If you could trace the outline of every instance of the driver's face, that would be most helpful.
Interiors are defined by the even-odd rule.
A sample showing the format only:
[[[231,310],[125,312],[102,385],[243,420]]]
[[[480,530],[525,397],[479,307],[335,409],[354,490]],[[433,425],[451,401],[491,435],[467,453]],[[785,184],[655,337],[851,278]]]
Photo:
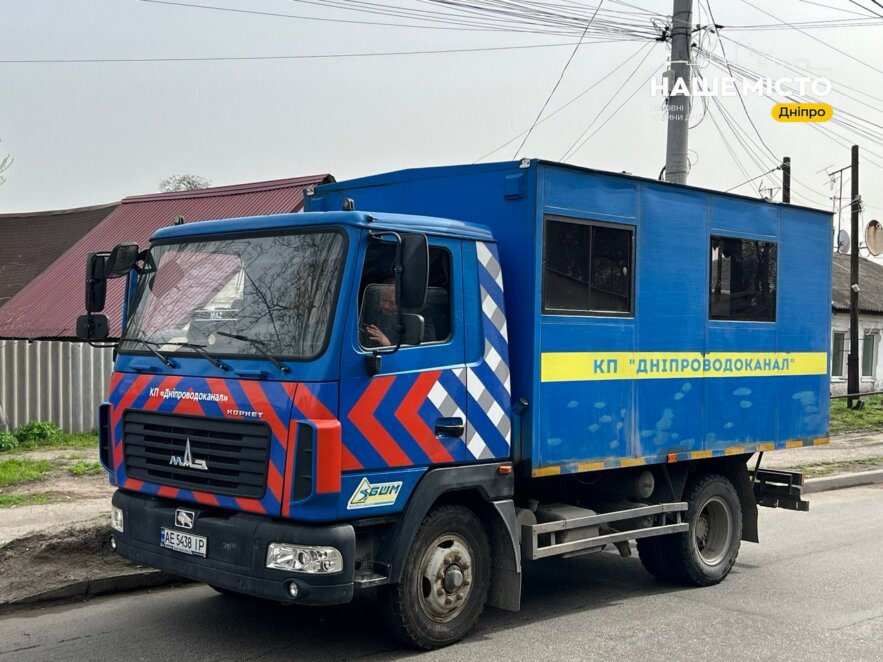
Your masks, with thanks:
[[[395,298],[395,291],[393,286],[382,287],[379,300],[379,306],[381,310],[386,313],[393,313],[396,311]]]

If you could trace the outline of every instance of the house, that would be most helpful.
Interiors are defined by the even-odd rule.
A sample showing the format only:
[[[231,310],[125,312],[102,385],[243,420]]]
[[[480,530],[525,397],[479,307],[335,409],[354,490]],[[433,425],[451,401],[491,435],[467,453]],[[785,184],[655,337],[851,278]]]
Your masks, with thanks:
[[[881,338],[883,334],[883,265],[861,257],[859,263],[859,343],[860,391],[883,390],[883,357],[880,350]],[[832,324],[831,391],[833,395],[847,394],[847,359],[850,349],[849,331],[850,325],[850,255],[834,254],[833,259],[832,305],[833,309]]]
[[[85,266],[88,253],[111,249],[117,243],[133,241],[144,247],[155,230],[171,224],[181,215],[188,222],[225,218],[296,212],[302,210],[305,187],[335,181],[326,174],[180,192],[127,197],[37,277],[25,285],[0,308],[0,430],[11,429],[32,420],[51,420],[69,432],[94,430],[97,405],[106,397],[112,365],[112,348],[79,342],[75,335],[77,317],[84,312]],[[122,324],[123,279],[109,282],[105,312],[108,316],[111,339],[120,337]],[[34,246],[40,247],[43,239],[34,238]]]
[[[105,218],[117,207],[117,203],[70,209],[22,213],[0,214],[0,303],[1,307],[48,267],[69,248]]]

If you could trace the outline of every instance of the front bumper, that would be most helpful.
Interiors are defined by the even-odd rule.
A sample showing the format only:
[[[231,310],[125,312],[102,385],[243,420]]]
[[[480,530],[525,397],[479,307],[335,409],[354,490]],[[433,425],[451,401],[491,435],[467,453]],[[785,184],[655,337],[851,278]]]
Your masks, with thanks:
[[[225,589],[262,598],[308,605],[342,604],[351,601],[354,589],[355,535],[353,527],[347,524],[305,526],[273,519],[265,516],[207,508],[195,505],[177,503],[161,498],[116,490],[111,503],[124,512],[125,533],[113,532],[117,553],[134,562]],[[267,548],[272,541],[309,545],[333,546],[340,551],[343,558],[343,571],[330,575],[312,575],[269,569],[265,567]],[[161,526],[207,537],[207,558],[194,557],[159,546]],[[175,527],[175,512],[178,506],[196,514],[192,530]],[[298,586],[298,597],[293,600],[288,592],[291,582]]]

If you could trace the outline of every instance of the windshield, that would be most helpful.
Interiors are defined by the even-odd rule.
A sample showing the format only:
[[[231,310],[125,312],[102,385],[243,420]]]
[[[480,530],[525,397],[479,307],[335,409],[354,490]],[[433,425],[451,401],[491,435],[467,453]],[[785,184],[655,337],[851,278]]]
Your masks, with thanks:
[[[181,342],[200,346],[212,354],[262,355],[261,348],[268,354],[303,359],[313,358],[321,352],[333,317],[344,254],[344,235],[336,230],[275,236],[196,241],[178,244],[163,244],[152,247],[145,262],[121,347],[125,351],[144,351],[143,344],[126,340],[146,341],[164,353],[195,352],[194,348],[182,347]]]

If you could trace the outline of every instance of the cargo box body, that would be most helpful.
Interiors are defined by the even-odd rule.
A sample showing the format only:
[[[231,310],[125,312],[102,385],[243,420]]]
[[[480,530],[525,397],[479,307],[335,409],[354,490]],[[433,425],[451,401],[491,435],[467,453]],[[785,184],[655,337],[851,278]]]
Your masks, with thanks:
[[[357,209],[444,217],[489,226],[498,243],[505,290],[513,399],[523,398],[528,404],[515,423],[512,452],[522,475],[540,476],[700,458],[822,443],[827,440],[831,270],[831,216],[826,212],[638,178],[537,161],[408,170],[323,186],[308,201],[308,211],[340,210],[345,198],[353,198]]]

